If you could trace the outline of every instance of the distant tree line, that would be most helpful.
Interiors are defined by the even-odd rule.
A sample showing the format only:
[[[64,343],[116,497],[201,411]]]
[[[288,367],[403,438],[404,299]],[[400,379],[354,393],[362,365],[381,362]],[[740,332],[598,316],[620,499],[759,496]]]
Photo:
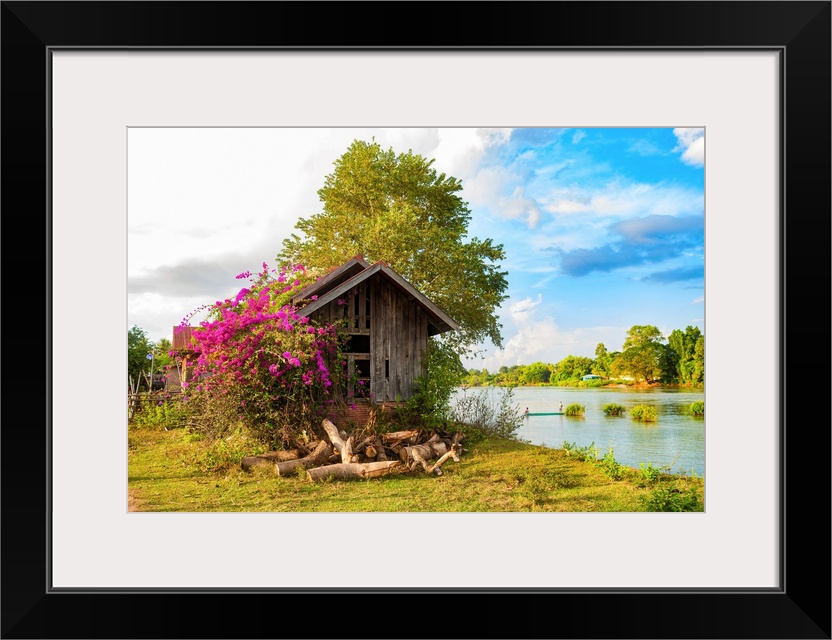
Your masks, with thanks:
[[[148,382],[146,376],[150,375],[151,365],[155,373],[166,371],[167,367],[172,364],[173,360],[169,354],[172,348],[171,341],[162,337],[157,343],[148,339],[147,332],[143,329],[134,325],[128,332],[127,338],[128,350],[128,386],[138,385],[138,390],[148,390]],[[152,354],[153,358],[148,358]]]
[[[621,351],[608,351],[603,342],[597,345],[594,358],[570,355],[557,363],[534,362],[526,365],[503,366],[494,374],[486,369],[469,369],[462,383],[473,386],[499,385],[603,386],[612,380],[653,383],[699,387],[704,386],[704,337],[699,328],[690,326],[683,331],[676,329],[666,339],[657,327],[649,325],[636,325],[629,329]],[[599,375],[601,379],[583,381],[582,377],[591,374]]]

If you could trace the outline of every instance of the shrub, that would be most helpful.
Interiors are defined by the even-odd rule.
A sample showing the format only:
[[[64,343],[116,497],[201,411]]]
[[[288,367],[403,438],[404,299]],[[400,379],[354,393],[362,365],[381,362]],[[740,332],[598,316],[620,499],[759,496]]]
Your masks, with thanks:
[[[577,416],[585,414],[585,406],[577,403],[572,403],[565,407],[564,414],[568,416]]]
[[[616,481],[621,479],[625,476],[626,467],[615,460],[612,446],[611,444],[608,451],[599,462],[599,465],[607,476],[609,478]]]
[[[654,406],[646,405],[635,405],[630,411],[630,415],[633,419],[645,422],[652,422],[657,421],[657,411]]]
[[[669,485],[660,485],[647,496],[642,496],[641,499],[647,511],[658,512],[684,512],[703,511],[701,501],[698,493],[695,487],[690,487],[686,489],[682,489]]]
[[[523,414],[513,400],[513,389],[510,385],[506,387],[490,387],[470,394],[466,389],[456,399],[450,410],[450,420],[463,426],[460,430],[470,436],[475,435],[477,430],[484,435],[517,440],[517,432],[523,424]],[[473,433],[464,427],[473,427]]]
[[[704,416],[705,409],[704,406],[704,401],[694,401],[689,407],[691,413],[695,416]]]
[[[625,408],[621,405],[616,403],[608,403],[603,405],[603,411],[605,415],[612,416],[617,416],[621,415],[625,412]]]
[[[650,482],[654,482],[658,480],[661,476],[662,472],[662,468],[652,466],[652,463],[647,463],[647,465],[640,463],[641,472],[643,476],[646,480]]]
[[[331,324],[317,325],[306,317],[299,316],[291,301],[293,295],[312,280],[302,266],[284,267],[279,271],[263,263],[263,270],[255,277],[249,272],[238,275],[237,279],[248,278],[251,284],[241,289],[234,299],[227,299],[202,308],[209,310],[208,318],[193,330],[194,345],[199,354],[192,381],[183,383],[183,394],[200,414],[194,423],[208,438],[216,438],[232,431],[241,425],[271,449],[291,447],[302,430],[318,432],[323,417],[333,417],[341,400],[340,390],[344,387],[344,362],[339,351],[343,338],[341,327]]]
[[[581,447],[574,443],[564,442],[562,446],[567,455],[573,456],[582,461],[588,461],[595,462],[598,458],[598,450],[593,441],[588,447]]]
[[[191,412],[189,406],[179,398],[162,398],[152,404],[148,404],[136,413],[132,421],[133,426],[152,429],[168,429],[185,427]]]

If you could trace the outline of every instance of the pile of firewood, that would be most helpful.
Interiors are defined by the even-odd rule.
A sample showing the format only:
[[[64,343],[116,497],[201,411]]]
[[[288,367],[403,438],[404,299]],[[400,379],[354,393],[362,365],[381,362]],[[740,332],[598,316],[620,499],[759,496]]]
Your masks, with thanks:
[[[285,451],[277,451],[242,458],[242,468],[247,470],[256,465],[274,465],[275,473],[279,476],[297,475],[299,469],[305,469],[307,478],[313,481],[329,478],[340,479],[371,478],[421,469],[432,475],[442,475],[441,466],[450,459],[459,462],[462,451],[463,435],[458,433],[450,435],[416,429],[386,433],[373,433],[370,425],[349,435],[327,419],[321,423],[329,441],[321,440],[298,444],[296,449]]]

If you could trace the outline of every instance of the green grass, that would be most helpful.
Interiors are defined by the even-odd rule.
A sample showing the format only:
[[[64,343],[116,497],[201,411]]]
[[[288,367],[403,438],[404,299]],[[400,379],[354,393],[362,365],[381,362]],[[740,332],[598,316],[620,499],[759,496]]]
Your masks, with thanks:
[[[489,439],[466,448],[459,463],[449,460],[443,467],[444,475],[437,477],[416,471],[365,480],[309,482],[303,473],[288,477],[277,477],[270,465],[257,466],[247,473],[239,467],[239,456],[244,447],[239,441],[223,448],[195,438],[181,429],[169,430],[130,428],[128,435],[128,486],[131,511],[170,512],[602,512],[624,512],[675,509],[681,505],[685,510],[702,511],[703,479],[665,474],[649,481],[640,470],[615,467],[611,450],[605,460],[583,459],[562,449],[553,449],[505,439]]]

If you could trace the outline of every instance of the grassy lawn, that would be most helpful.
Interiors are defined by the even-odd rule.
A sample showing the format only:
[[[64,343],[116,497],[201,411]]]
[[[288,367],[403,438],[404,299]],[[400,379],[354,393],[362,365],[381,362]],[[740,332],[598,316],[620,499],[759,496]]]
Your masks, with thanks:
[[[367,480],[328,480],[311,483],[303,473],[290,477],[277,477],[269,464],[243,471],[239,464],[241,456],[263,452],[243,440],[209,444],[181,429],[163,430],[130,427],[128,434],[129,507],[131,511],[173,512],[607,512],[662,511],[703,511],[703,479],[672,475],[651,476],[639,470],[623,468],[610,461],[583,460],[576,453],[501,439],[490,439],[467,447],[459,463],[450,460],[443,467],[444,475],[435,478],[419,470]]]

